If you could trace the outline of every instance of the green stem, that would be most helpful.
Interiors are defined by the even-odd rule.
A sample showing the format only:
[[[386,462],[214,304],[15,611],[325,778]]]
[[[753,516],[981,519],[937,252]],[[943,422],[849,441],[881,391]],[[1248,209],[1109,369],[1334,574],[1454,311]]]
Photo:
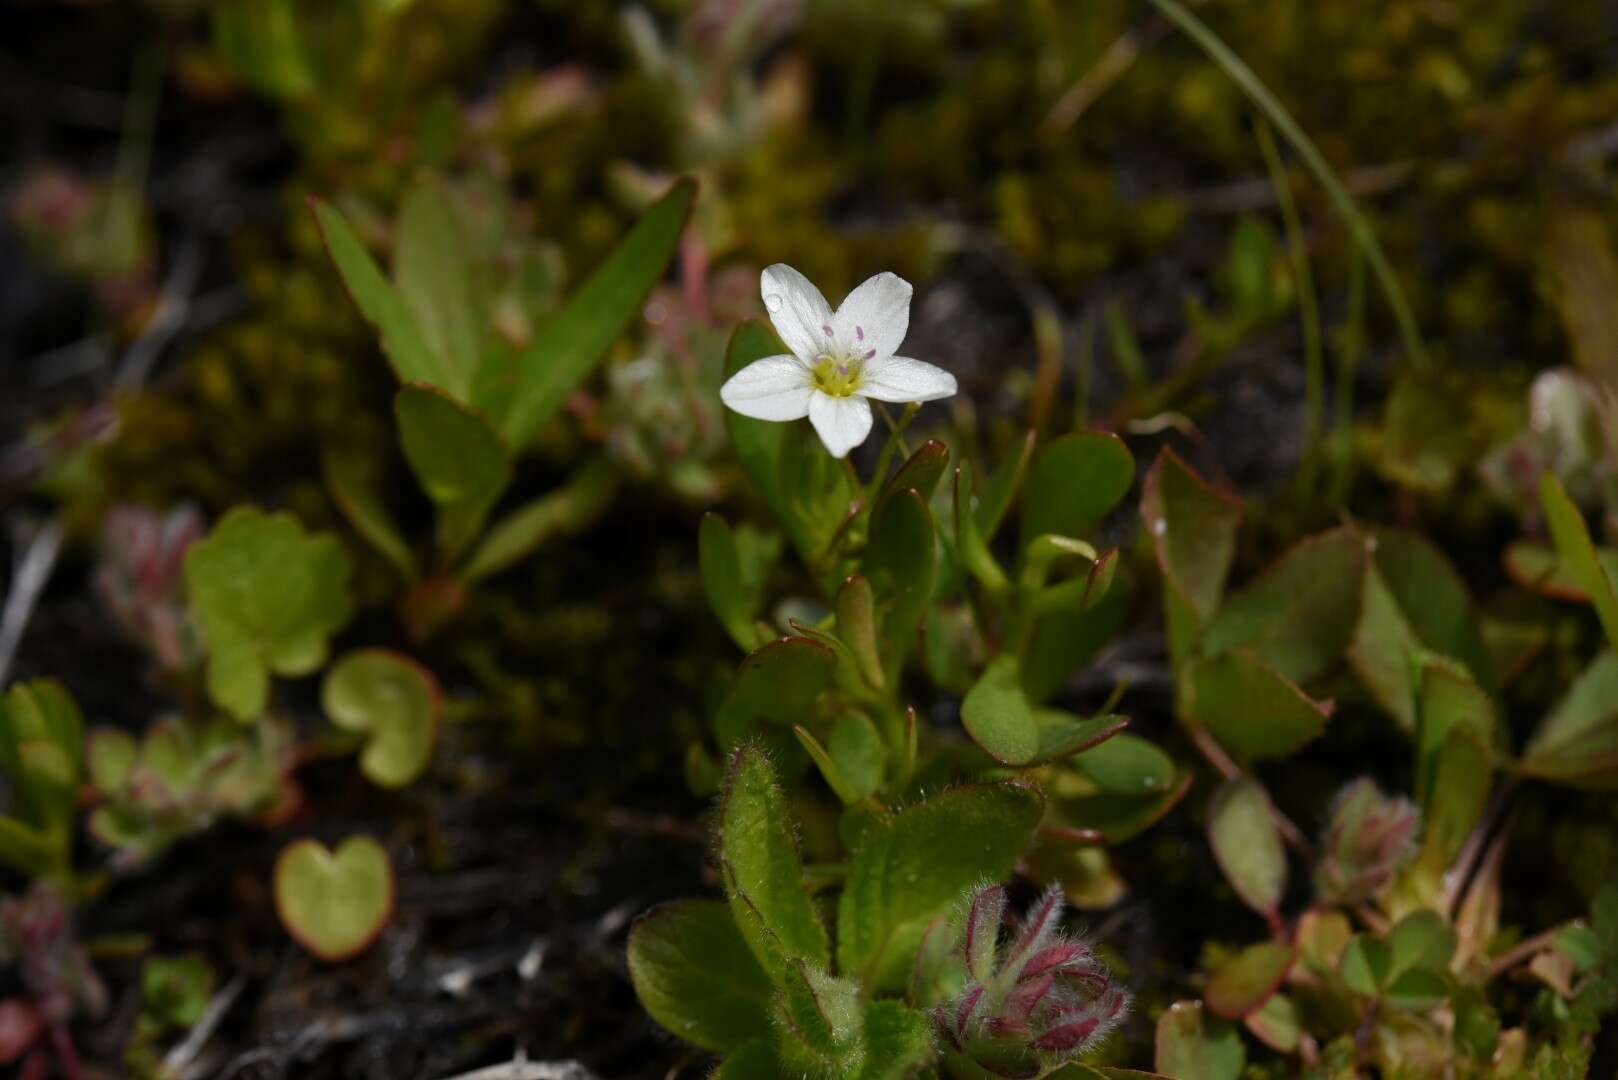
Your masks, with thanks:
[[[1412,364],[1421,371],[1431,368],[1431,361],[1412,310],[1367,218],[1320,151],[1263,82],[1211,29],[1176,0],[1148,0],[1157,10],[1185,33],[1229,76],[1293,147],[1327,193],[1348,225],[1376,276],[1397,323]]]

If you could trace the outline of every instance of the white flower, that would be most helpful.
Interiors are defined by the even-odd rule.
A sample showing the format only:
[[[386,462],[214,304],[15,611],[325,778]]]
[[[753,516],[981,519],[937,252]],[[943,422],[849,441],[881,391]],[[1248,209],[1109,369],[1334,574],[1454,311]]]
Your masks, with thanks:
[[[762,271],[760,289],[771,321],[791,353],[761,358],[739,371],[719,391],[725,405],[743,415],[769,421],[793,421],[807,416],[829,452],[839,459],[866,439],[873,424],[869,399],[888,402],[924,402],[950,397],[958,391],[955,376],[930,364],[894,354],[907,333],[912,286],[890,271],[873,276],[853,290],[834,313],[819,290],[794,268],[778,263]]]

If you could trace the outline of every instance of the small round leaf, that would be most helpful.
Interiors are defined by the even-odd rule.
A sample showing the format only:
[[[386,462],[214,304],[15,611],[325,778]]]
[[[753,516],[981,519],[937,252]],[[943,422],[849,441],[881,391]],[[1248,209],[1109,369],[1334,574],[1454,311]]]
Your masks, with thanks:
[[[391,864],[385,851],[373,838],[355,835],[342,842],[334,853],[314,839],[299,839],[283,849],[274,868],[274,895],[277,912],[288,933],[312,954],[325,961],[336,962],[355,956],[373,943],[394,911],[394,880]]]
[[[399,654],[378,648],[348,653],[329,670],[322,685],[322,702],[325,712],[339,728],[368,735],[360,760],[362,772],[379,786],[395,788],[409,784],[422,773],[432,753],[441,709],[441,695],[435,679],[420,665]]]

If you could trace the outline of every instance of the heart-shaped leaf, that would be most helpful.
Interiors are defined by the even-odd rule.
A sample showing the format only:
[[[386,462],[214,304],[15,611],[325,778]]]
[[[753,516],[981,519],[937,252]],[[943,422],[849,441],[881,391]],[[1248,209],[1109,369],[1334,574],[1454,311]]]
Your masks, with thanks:
[[[705,900],[682,900],[661,904],[637,920],[628,935],[628,968],[637,996],[649,1015],[667,1030],[702,1049],[727,1052],[770,1029],[770,1004],[775,988],[751,952],[725,903]]]
[[[402,655],[381,649],[369,649],[347,653],[329,669],[322,684],[322,705],[335,726],[368,736],[359,761],[365,775],[380,786],[394,788],[406,786],[422,774],[432,754],[443,700],[436,680],[424,667]]]
[[[1210,800],[1207,829],[1213,853],[1227,880],[1247,905],[1273,922],[1277,922],[1279,905],[1285,889],[1287,868],[1284,851],[1270,801],[1262,786],[1250,778],[1236,778],[1222,785]],[[1217,1008],[1221,1015],[1234,1016]]]
[[[1242,758],[1255,760],[1288,756],[1322,734],[1333,703],[1316,701],[1249,650],[1239,649],[1195,664],[1191,672],[1193,714],[1225,748]]]
[[[394,880],[391,864],[383,847],[367,836],[353,836],[343,841],[333,853],[315,839],[296,840],[282,851],[274,867],[274,893],[277,912],[288,933],[313,955],[331,963],[358,955],[374,942],[392,915],[394,903]]]
[[[854,854],[839,905],[838,959],[840,971],[859,976],[870,992],[898,991],[908,980],[920,942],[931,919],[950,909],[974,883],[1004,878],[1028,844],[1043,812],[1043,799],[1034,789],[1013,782],[956,787],[902,810],[891,819],[868,830]]]
[[[350,618],[349,561],[333,536],[309,536],[289,513],[266,514],[250,506],[229,511],[205,538],[189,548],[183,564],[191,605],[199,620],[208,650],[207,689],[215,702],[244,721],[263,711],[267,700],[270,673],[296,677],[317,670],[326,658],[328,637]]]
[[[438,509],[438,545],[446,558],[456,559],[479,534],[489,511],[512,479],[510,455],[485,417],[434,386],[410,383],[395,395],[394,407],[401,445],[414,476]]]
[[[1246,948],[1219,967],[1211,976],[1205,989],[1204,1001],[1211,1013],[1232,1020],[1245,1018],[1261,1009],[1280,988],[1297,956],[1297,950],[1292,946],[1278,942],[1264,942]]]
[[[721,802],[718,851],[731,912],[744,939],[766,972],[779,984],[784,967],[790,959],[805,959],[823,969],[830,963],[827,935],[806,891],[794,833],[774,768],[761,748],[751,743],[738,749],[732,758]]]
[[[1134,480],[1135,466],[1133,456],[1118,437],[1109,433],[1079,433],[1062,436],[1043,445],[1035,455],[1023,486],[1021,537],[1024,546],[1043,534],[1084,537],[1124,498]]]

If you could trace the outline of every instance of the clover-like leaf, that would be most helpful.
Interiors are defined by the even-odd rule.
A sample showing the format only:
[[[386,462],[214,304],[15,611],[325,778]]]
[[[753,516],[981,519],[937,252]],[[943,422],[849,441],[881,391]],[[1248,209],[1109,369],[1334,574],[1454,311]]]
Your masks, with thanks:
[[[334,852],[309,837],[289,844],[278,857],[274,871],[274,894],[277,913],[287,932],[314,956],[332,963],[360,954],[374,942],[393,914],[395,889],[392,865],[384,849],[370,837],[356,835],[344,840]]]
[[[322,704],[327,715],[337,727],[367,736],[359,762],[365,775],[380,786],[394,788],[407,786],[425,770],[435,742],[443,699],[436,680],[427,669],[407,657],[384,649],[364,649],[346,654],[329,669],[322,684]]]
[[[245,506],[228,512],[205,538],[190,547],[183,564],[191,605],[199,620],[208,652],[207,685],[212,700],[242,720],[260,714],[267,702],[270,675],[297,676],[311,673],[325,661],[329,636],[349,619],[352,606],[348,585],[350,563],[335,538],[328,535],[309,536],[289,513],[270,514]]]
[[[909,978],[917,950],[931,920],[951,907],[974,883],[1005,878],[1027,845],[1042,815],[1044,800],[1034,789],[1011,782],[953,788],[906,809],[869,829],[854,853],[839,905],[838,961],[841,971],[860,977],[872,992],[901,989]]]
[[[1278,909],[1285,888],[1287,866],[1284,851],[1269,799],[1262,786],[1250,778],[1238,778],[1227,782],[1216,791],[1209,805],[1207,829],[1213,853],[1227,880],[1245,903],[1274,923],[1278,922]],[[1234,1019],[1238,1016],[1216,1008],[1219,1013]]]
[[[628,966],[636,994],[649,1015],[670,1032],[703,1049],[723,1052],[733,1050],[770,1029],[770,1004],[775,988],[744,940],[727,905],[710,900],[682,900],[662,904],[637,920],[629,933]]]

